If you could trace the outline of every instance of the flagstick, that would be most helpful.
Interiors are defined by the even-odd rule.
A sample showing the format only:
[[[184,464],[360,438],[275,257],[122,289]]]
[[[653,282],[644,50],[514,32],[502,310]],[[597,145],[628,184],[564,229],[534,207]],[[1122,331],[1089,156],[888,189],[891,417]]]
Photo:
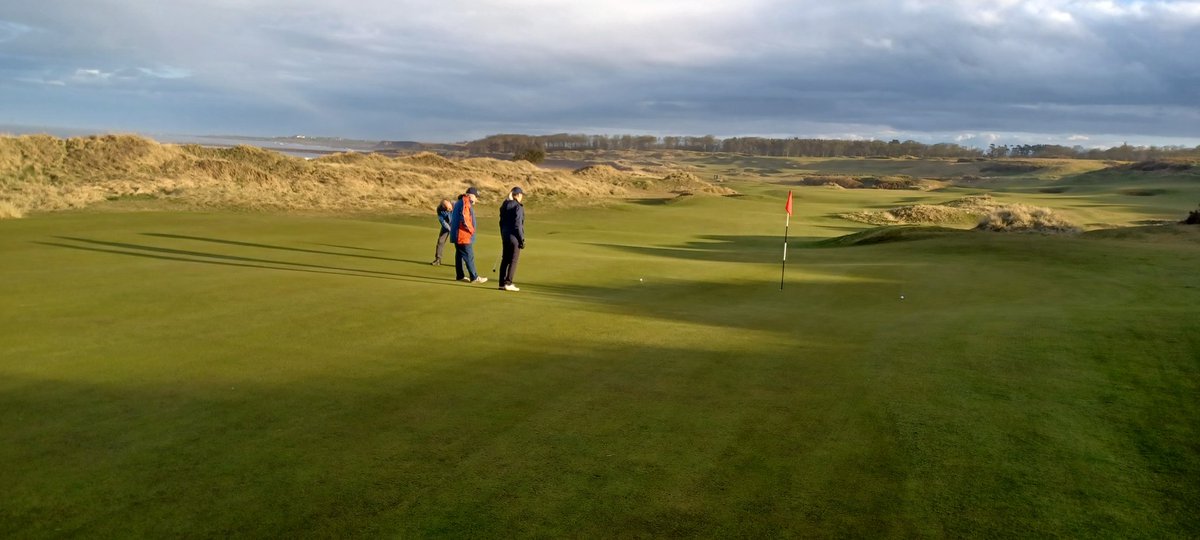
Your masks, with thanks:
[[[783,247],[783,256],[781,274],[780,290],[784,290],[784,278],[786,271],[787,249],[788,231],[790,227],[790,212],[787,216],[785,223],[785,237]]]

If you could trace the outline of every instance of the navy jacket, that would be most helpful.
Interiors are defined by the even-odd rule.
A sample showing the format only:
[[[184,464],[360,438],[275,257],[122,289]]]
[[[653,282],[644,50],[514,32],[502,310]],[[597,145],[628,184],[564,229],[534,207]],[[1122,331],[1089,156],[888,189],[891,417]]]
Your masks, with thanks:
[[[514,236],[517,240],[519,245],[523,245],[525,241],[524,230],[524,214],[523,205],[519,202],[513,199],[509,199],[504,201],[500,209],[500,214],[499,225],[502,239],[506,239],[509,236]]]

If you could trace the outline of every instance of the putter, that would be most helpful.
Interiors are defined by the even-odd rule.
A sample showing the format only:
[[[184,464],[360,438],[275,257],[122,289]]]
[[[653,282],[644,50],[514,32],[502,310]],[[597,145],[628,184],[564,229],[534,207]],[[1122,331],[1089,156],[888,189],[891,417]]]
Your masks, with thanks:
[[[492,271],[494,274],[497,272],[498,266],[501,260],[502,256],[502,253],[500,256],[499,254],[493,266]]]

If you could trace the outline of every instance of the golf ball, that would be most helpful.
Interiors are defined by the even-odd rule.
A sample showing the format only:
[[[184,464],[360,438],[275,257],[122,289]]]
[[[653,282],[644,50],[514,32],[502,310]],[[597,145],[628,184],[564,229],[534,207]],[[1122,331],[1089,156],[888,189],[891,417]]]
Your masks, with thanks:
[[[905,298],[904,295],[900,295],[900,299],[903,300]]]
[[[643,282],[644,280],[643,278],[639,278],[639,282]]]

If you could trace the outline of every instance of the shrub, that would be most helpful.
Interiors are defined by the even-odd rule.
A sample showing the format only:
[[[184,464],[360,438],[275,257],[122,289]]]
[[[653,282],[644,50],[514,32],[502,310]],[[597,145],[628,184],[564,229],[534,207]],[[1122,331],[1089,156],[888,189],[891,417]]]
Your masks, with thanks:
[[[1196,210],[1191,211],[1186,219],[1180,222],[1184,224],[1195,225],[1200,225],[1200,207]]]
[[[513,160],[516,161],[527,161],[535,164],[543,162],[546,156],[545,150],[538,148],[528,148],[526,149],[517,151],[514,155]]]
[[[0,200],[0,219],[17,219],[23,217],[23,211],[14,204],[12,202]]]
[[[1053,213],[1050,209],[1018,204],[1014,204],[995,209],[983,218],[976,227],[976,230],[1003,232],[1011,232],[1072,233],[1079,232],[1079,228]]]

